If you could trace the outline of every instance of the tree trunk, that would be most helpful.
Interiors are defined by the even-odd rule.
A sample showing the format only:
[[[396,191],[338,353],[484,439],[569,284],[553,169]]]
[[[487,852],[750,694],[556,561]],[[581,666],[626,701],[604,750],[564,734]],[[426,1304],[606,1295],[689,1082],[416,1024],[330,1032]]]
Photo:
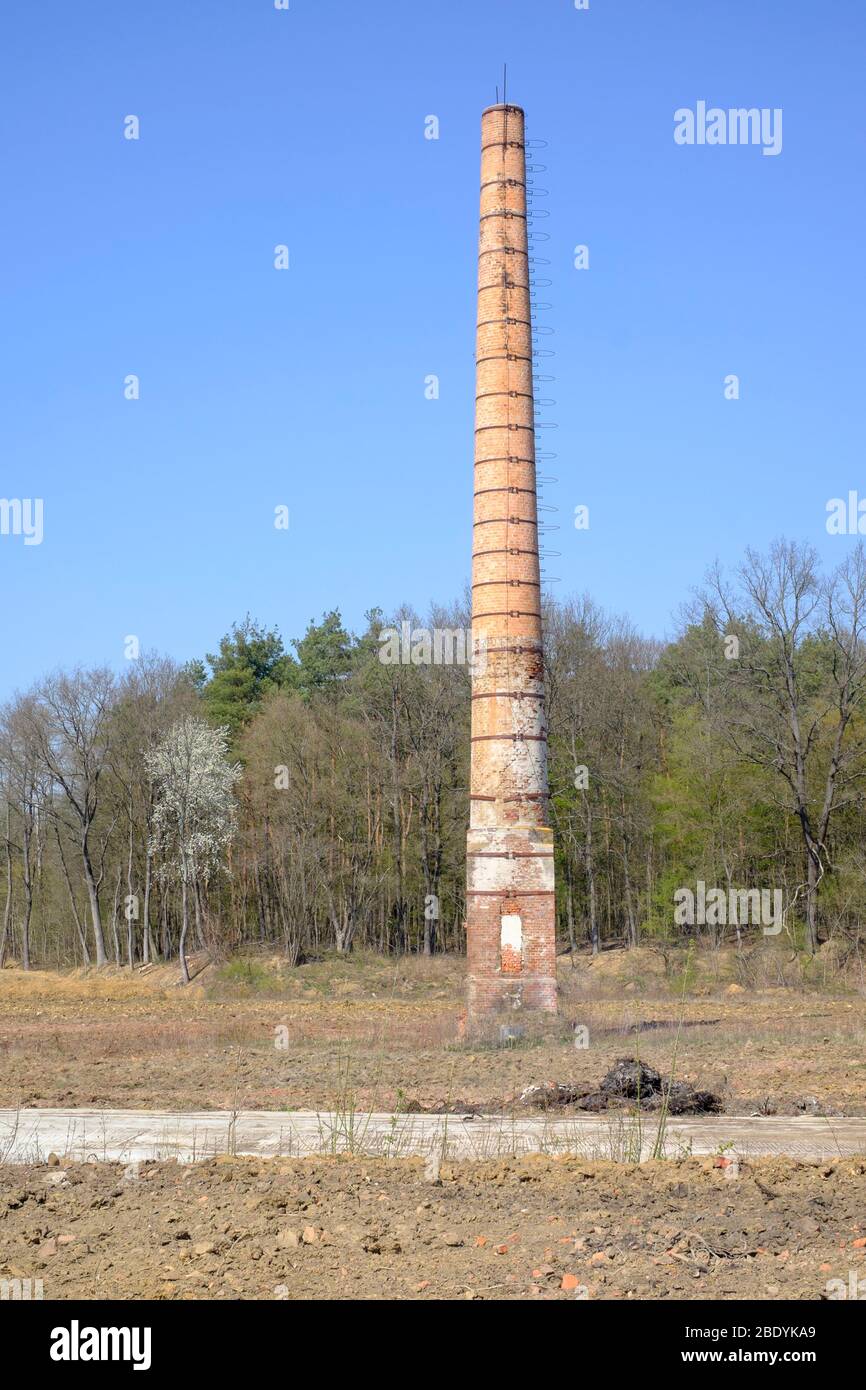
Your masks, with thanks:
[[[623,822],[623,849],[622,853],[623,867],[623,892],[626,914],[628,944],[631,949],[637,946],[637,933],[636,922],[633,908],[630,866],[630,840],[625,828],[627,811],[624,796],[621,803]]]
[[[130,804],[129,813],[129,835],[127,869],[127,880],[128,898],[125,915],[127,924],[127,944],[128,966],[129,970],[133,970],[134,958],[134,945],[133,902],[134,898],[133,889],[133,809]]]
[[[203,928],[202,924],[203,918],[201,902],[199,881],[197,877],[193,880],[193,897],[195,928],[197,945],[199,950],[204,949],[204,945]]]
[[[118,866],[118,870],[114,893],[112,912],[112,928],[115,957],[115,962],[118,968],[122,965],[120,944],[117,923],[118,906],[122,876],[122,864]]]
[[[566,865],[566,898],[567,926],[570,951],[573,955],[576,949],[576,942],[574,916],[573,886],[570,857]]]
[[[85,930],[81,920],[74,894],[63,849],[58,826],[55,820],[54,829],[58,852],[70,900],[71,909],[82,953],[84,967],[89,968],[91,961]]]
[[[101,918],[98,889],[90,857],[88,844],[86,836],[82,839],[82,854],[85,880],[88,894],[95,946],[97,969],[107,963],[107,957]]]
[[[185,864],[182,869],[182,922],[179,946],[179,957],[183,982],[189,985],[190,979],[185,951],[189,923],[188,878]]]
[[[31,852],[32,826],[29,821],[27,809],[25,807],[23,833],[23,880],[25,903],[25,908],[22,926],[22,967],[25,971],[29,971],[31,967],[30,948],[30,928],[32,916],[33,900],[33,888],[31,866]]]
[[[593,851],[592,814],[590,805],[587,798],[586,809],[585,867],[588,889],[590,938],[592,955],[598,955],[600,949],[596,902],[596,885],[593,858]]]
[[[150,851],[146,851],[144,891],[142,915],[142,959],[145,964],[149,963],[154,953],[150,925],[150,905],[152,882],[152,856]]]
[[[2,934],[0,938],[0,969],[2,969],[6,951],[11,913],[12,897],[12,850],[9,838],[9,808],[7,804],[7,815],[6,838],[5,844],[6,850],[7,884],[3,921]]]
[[[814,955],[818,947],[817,902],[818,867],[814,856],[811,852],[807,852],[807,878],[806,901],[807,916],[806,927],[806,944],[810,955]]]

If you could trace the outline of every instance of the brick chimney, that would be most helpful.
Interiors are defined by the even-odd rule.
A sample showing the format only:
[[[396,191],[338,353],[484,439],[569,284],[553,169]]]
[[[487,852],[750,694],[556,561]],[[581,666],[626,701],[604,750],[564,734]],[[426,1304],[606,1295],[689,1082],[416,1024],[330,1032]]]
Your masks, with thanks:
[[[553,835],[549,827],[547,760],[536,483],[524,126],[523,109],[502,103],[484,110],[482,124],[472,598],[473,639],[486,647],[486,661],[475,664],[472,684],[471,805],[467,849],[468,1022],[471,1026],[500,1011],[556,1009]]]

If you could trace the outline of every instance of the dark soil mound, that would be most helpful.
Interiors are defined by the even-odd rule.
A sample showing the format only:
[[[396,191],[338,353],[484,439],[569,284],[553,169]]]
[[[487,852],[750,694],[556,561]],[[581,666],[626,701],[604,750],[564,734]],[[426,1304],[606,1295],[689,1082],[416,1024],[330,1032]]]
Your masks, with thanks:
[[[602,1080],[596,1090],[560,1083],[526,1088],[517,1099],[519,1104],[535,1109],[559,1109],[570,1107],[592,1112],[598,1112],[614,1108],[638,1108],[642,1110],[658,1110],[666,1107],[671,1115],[717,1113],[722,1109],[721,1099],[712,1092],[696,1089],[686,1082],[666,1081],[658,1071],[635,1058],[620,1058]]]

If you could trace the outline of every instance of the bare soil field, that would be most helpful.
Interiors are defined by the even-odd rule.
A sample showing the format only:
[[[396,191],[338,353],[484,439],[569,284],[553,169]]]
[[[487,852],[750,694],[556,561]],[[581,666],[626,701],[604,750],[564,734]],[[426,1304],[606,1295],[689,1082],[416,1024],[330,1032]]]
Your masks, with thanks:
[[[637,1056],[658,1070],[717,1093],[727,1114],[866,1114],[866,1017],[862,993],[810,983],[766,983],[781,974],[772,958],[751,982],[733,953],[712,955],[684,980],[681,961],[666,962],[655,950],[643,949],[560,963],[561,1017],[503,1048],[496,1034],[479,1042],[461,1037],[463,960],[407,958],[396,963],[374,958],[324,961],[286,971],[278,961],[254,960],[204,970],[189,989],[177,988],[177,966],[159,966],[145,975],[116,970],[100,974],[0,971],[0,1107],[28,1106],[183,1109],[472,1109],[508,1112],[525,1087],[565,1084],[591,1089],[622,1055]],[[585,1047],[575,1047],[575,1027],[585,1029]]]
[[[535,1156],[518,1160],[442,1165],[437,1183],[425,1179],[423,1160],[330,1158],[254,1161],[228,1158],[200,1164],[144,1163],[131,1169],[101,1163],[0,1168],[0,1279],[41,1279],[45,1299],[738,1299],[826,1299],[829,1281],[863,1277],[866,1242],[866,1161],[813,1165],[778,1158],[741,1166],[734,1182],[714,1159],[646,1162],[640,1166]]]
[[[813,1164],[778,1158],[730,1165],[722,1153],[705,1159],[678,1157],[640,1164],[541,1155],[425,1166],[424,1159],[327,1156],[257,1160],[228,1157],[205,1162],[77,1163],[62,1157],[32,1166],[0,1165],[0,1280],[42,1279],[45,1298],[282,1299],[821,1299],[830,1281],[861,1273],[866,1249],[866,1159]],[[193,986],[179,989],[175,964],[140,972],[0,972],[0,1106],[184,1109],[485,1110],[508,1113],[528,1086],[594,1088],[617,1059],[627,1055],[718,1095],[727,1114],[866,1114],[866,1025],[858,982],[802,978],[781,957],[750,963],[720,952],[694,965],[647,949],[561,962],[561,1017],[501,1046],[501,1038],[467,1040],[461,1029],[463,962],[455,959],[322,961],[288,970],[277,960],[253,959],[218,968],[202,962]]]

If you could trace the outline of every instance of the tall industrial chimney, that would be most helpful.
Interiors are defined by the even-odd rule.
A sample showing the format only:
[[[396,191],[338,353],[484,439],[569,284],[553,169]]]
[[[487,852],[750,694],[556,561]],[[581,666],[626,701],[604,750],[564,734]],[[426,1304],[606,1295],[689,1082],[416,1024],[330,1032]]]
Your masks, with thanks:
[[[482,122],[472,598],[473,637],[487,659],[474,665],[472,685],[471,804],[467,849],[468,1020],[471,1026],[500,1011],[526,1009],[556,1010],[553,835],[549,827],[547,759],[535,457],[532,326],[530,304],[524,113],[517,105],[500,104],[483,111]]]

